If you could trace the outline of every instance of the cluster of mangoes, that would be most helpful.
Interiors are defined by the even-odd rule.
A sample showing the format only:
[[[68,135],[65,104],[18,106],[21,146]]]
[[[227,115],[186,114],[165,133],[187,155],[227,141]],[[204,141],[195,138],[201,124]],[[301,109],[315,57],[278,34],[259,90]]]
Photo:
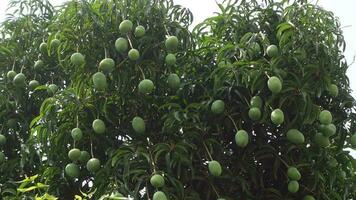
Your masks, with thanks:
[[[320,112],[318,120],[320,121],[319,132],[315,134],[313,140],[315,144],[322,148],[328,147],[330,145],[330,141],[329,137],[336,133],[336,127],[332,122],[332,115],[327,109]],[[263,99],[259,96],[253,96],[250,101],[250,107],[247,114],[250,120],[257,122],[261,119],[262,113]],[[298,181],[301,179],[301,175],[297,168],[288,166],[287,177],[289,178],[288,191],[295,194],[299,189],[299,185]],[[305,140],[304,134],[297,129],[293,128],[286,131],[286,140],[296,145],[303,144]],[[268,77],[267,86],[271,94],[275,95],[281,92],[283,87],[281,79],[275,75],[271,77]],[[235,138],[235,142],[238,147],[243,148],[247,146],[249,142],[249,133],[242,129],[236,131]],[[279,108],[271,110],[270,117],[270,122],[275,125],[280,127],[284,122],[284,112]],[[212,102],[211,107],[211,112],[216,115],[223,114],[225,110],[225,104],[223,100],[219,99]],[[211,160],[208,165],[208,169],[211,175],[216,176],[220,176],[222,173],[222,168],[219,162],[215,160]],[[270,45],[266,50],[266,55],[272,58],[277,56],[279,54],[277,45]],[[330,96],[334,97],[338,96],[338,88],[335,84],[331,84],[328,91],[329,91]],[[229,62],[223,61],[218,64],[218,67],[232,67],[233,65]],[[351,138],[350,142],[353,147],[356,147],[356,133]],[[314,197],[310,195],[306,195],[303,200],[314,200]],[[250,52],[251,56],[252,52]]]
[[[74,178],[80,177],[79,176],[80,169],[77,163],[86,163],[87,170],[93,173],[100,169],[100,160],[94,157],[90,158],[90,154],[86,151],[81,151],[77,148],[73,148],[68,153],[68,157],[73,162],[66,165],[65,171],[68,176]],[[133,23],[129,20],[123,20],[120,24],[119,29],[120,33],[124,35],[124,37],[119,37],[115,42],[115,48],[117,52],[123,55],[127,54],[127,58],[132,62],[137,62],[141,59],[140,51],[132,46],[131,39],[129,35],[133,28]],[[93,89],[97,92],[105,92],[108,87],[107,77],[109,74],[114,72],[116,65],[114,59],[106,57],[99,62],[98,72],[94,73],[92,76]],[[176,36],[170,36],[166,38],[164,45],[167,52],[165,59],[165,64],[168,66],[174,66],[176,63],[176,57],[175,53],[178,49],[179,41]],[[162,191],[158,191],[159,188],[162,188],[165,184],[163,176],[157,173],[155,173],[150,180],[151,185],[158,189],[153,195],[153,200],[163,200],[167,199],[166,195]],[[155,86],[152,80],[145,78],[139,82],[137,89],[140,94],[148,95],[154,92]],[[139,116],[135,116],[132,120],[131,124],[134,131],[139,134],[144,134],[146,131],[146,127],[144,119]],[[168,75],[167,81],[168,87],[175,91],[179,89],[181,82],[179,76],[174,73]],[[95,134],[104,134],[106,129],[105,122],[100,119],[95,119],[92,124],[92,129]],[[74,66],[82,66],[86,63],[84,55],[79,52],[76,52],[71,55],[70,60]],[[76,127],[71,132],[72,137],[75,142],[79,142],[83,135],[83,134],[80,128]],[[133,35],[137,38],[141,38],[147,33],[143,26],[139,25],[135,29]]]

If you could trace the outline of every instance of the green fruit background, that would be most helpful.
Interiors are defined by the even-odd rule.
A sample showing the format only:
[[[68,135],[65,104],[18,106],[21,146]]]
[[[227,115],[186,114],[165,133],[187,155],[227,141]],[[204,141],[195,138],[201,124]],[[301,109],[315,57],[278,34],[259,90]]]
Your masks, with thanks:
[[[79,168],[76,164],[72,163],[71,163],[67,165],[66,165],[65,169],[65,173],[70,177],[72,178],[76,178],[78,177],[80,172],[79,173]]]
[[[70,1],[55,8],[46,0],[18,0],[9,4],[11,13],[1,25],[0,32],[0,198],[5,200],[16,199],[114,199],[121,195],[135,199],[178,200],[254,199],[279,200],[308,199],[356,199],[356,162],[347,148],[356,148],[356,109],[346,73],[349,64],[344,60],[342,28],[336,16],[308,0],[283,1],[264,1],[263,7],[258,0],[240,1],[227,1],[219,5],[220,11],[196,26],[191,28],[193,16],[189,10],[168,0],[143,1],[138,0]],[[162,177],[151,180],[156,174]]]
[[[101,72],[96,72],[92,77],[93,86],[96,90],[100,91],[104,91],[107,87],[107,79],[105,75]]]
[[[150,181],[151,185],[157,188],[160,188],[164,186],[165,182],[163,176],[159,175],[160,174],[157,174],[153,175],[150,179]]]
[[[73,53],[70,58],[71,63],[76,66],[80,66],[84,64],[85,63],[85,59],[83,55],[81,53],[77,52],[75,53]]]
[[[220,176],[222,172],[222,168],[219,162],[214,160],[212,161],[210,161],[208,165],[209,173],[213,176]]]

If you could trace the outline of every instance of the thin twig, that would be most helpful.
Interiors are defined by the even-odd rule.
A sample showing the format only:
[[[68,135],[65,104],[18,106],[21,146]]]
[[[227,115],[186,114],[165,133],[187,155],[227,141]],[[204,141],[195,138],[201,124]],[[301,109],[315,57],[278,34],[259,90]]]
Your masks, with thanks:
[[[25,68],[25,67],[24,63],[21,68],[20,73],[22,73],[24,68]]]
[[[143,79],[145,79],[145,77],[144,73],[142,69],[138,64],[137,66],[139,69],[142,75]]]
[[[151,146],[149,139],[150,138],[147,138],[148,146],[147,148],[149,153],[150,158],[152,167],[153,167],[153,174],[157,173],[156,172],[156,166],[153,158],[152,153],[150,150],[150,146]]]
[[[108,52],[106,47],[104,47],[105,57],[106,59],[108,56]]]
[[[128,41],[131,48],[132,50],[133,48],[133,46],[130,38],[128,34],[127,35],[126,34]]]
[[[282,163],[287,167],[289,167],[289,166],[279,155],[275,155],[278,157],[276,158],[279,158]]]
[[[12,71],[14,71],[15,63],[16,63],[16,59],[14,59],[13,66],[12,67]]]
[[[210,183],[211,186],[215,193],[216,193],[217,197],[221,197],[220,196],[216,189],[214,185]]]
[[[91,150],[91,154],[92,158],[94,158],[93,149],[92,135],[90,133],[90,142]]]
[[[203,144],[208,155],[211,161],[214,160],[211,155],[204,141]]]
[[[266,71],[265,74],[269,79],[270,77]]]
[[[76,127],[79,128],[79,116],[77,112],[76,121]]]
[[[234,126],[237,132],[239,130],[234,120],[231,116],[232,115],[227,114],[229,115],[227,115],[229,119],[230,119]]]

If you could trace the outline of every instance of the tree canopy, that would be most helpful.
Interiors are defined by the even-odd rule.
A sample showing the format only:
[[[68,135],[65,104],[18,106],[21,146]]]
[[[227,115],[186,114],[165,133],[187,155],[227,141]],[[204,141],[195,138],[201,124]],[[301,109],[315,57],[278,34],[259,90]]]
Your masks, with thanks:
[[[168,0],[105,0],[69,1],[61,6],[53,7],[48,0],[12,0],[6,20],[0,24],[0,196],[4,199],[125,199],[129,198],[161,200],[172,199],[182,200],[289,199],[331,199],[347,200],[356,198],[356,161],[345,148],[356,148],[356,109],[346,73],[348,65],[344,57],[345,44],[340,23],[335,14],[305,0],[264,1],[229,0],[219,4],[220,11],[190,30],[193,16],[189,10]]]

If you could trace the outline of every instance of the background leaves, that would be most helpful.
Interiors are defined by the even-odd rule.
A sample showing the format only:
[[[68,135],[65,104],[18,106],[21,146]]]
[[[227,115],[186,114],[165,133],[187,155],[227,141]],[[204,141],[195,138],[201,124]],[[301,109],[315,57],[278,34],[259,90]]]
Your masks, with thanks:
[[[149,199],[155,191],[148,181],[153,173],[163,174],[167,184],[162,190],[172,199],[216,199],[221,196],[227,199],[301,199],[308,193],[319,199],[351,199],[355,197],[355,161],[344,148],[351,147],[349,140],[355,129],[355,108],[346,74],[347,64],[343,55],[345,44],[338,20],[333,14],[305,1],[264,1],[263,5],[255,1],[227,1],[220,5],[220,12],[196,26],[191,33],[188,29],[193,17],[190,11],[167,0],[137,0],[71,1],[55,9],[48,1],[30,0],[11,1],[10,7],[13,11],[1,26],[0,51],[0,81],[1,133],[6,135],[8,141],[3,150],[8,160],[0,166],[1,193],[4,199],[33,198],[36,194],[44,199],[53,198],[44,196],[51,194],[61,199],[90,198],[98,199],[116,191],[136,199]],[[73,181],[62,172],[68,162],[67,153],[73,146],[88,151],[101,160],[102,167],[95,175],[88,172],[84,164],[80,164],[80,177]],[[125,36],[118,31],[119,24],[125,19],[130,19],[136,25],[144,25],[147,34],[141,39],[129,34],[132,46],[140,51],[141,57],[138,62],[129,61],[126,54],[117,53],[114,45],[116,38]],[[318,130],[317,116],[322,109],[331,110],[338,133],[331,138],[332,144],[329,148],[319,148],[312,139]],[[94,91],[91,79],[92,74],[98,71],[98,63],[107,56],[114,59],[116,63],[114,72],[107,76],[109,88],[104,92]],[[16,88],[7,77],[7,72],[12,69],[25,74],[28,81],[35,79],[42,84],[33,91],[23,88]],[[169,67],[165,65],[164,60],[167,53],[163,43],[168,35],[176,35],[179,39],[176,65]],[[298,193],[292,194],[287,191],[288,180],[286,172],[288,166],[297,166],[302,174],[301,187]],[[247,115],[251,98],[257,94],[263,99],[262,116],[258,122],[251,121]],[[286,140],[285,133],[292,128],[298,128],[305,136],[306,144],[294,145]],[[236,147],[233,137],[238,129],[244,129],[250,134],[250,144],[244,149]],[[156,86],[153,95],[143,95],[137,92],[137,84],[144,78],[150,78]],[[266,85],[269,76],[277,76],[283,81],[283,89],[278,95],[272,95]],[[224,172],[221,177],[212,177],[208,172],[206,163],[212,159],[219,160]],[[142,117],[146,124],[146,132],[143,136],[132,131],[131,121],[136,116]],[[285,115],[285,124],[276,127],[270,120],[270,113],[277,108],[282,109]],[[90,124],[97,118],[104,120],[107,128],[105,135],[95,135]],[[223,115],[213,115],[210,110],[211,103],[218,98],[225,102],[226,109]],[[170,73],[177,73],[181,79],[180,90],[174,91],[168,87],[167,78]],[[17,181],[37,174],[38,178],[30,183],[31,191],[17,192],[20,187]],[[76,50],[85,55],[86,64],[78,67],[71,64],[70,57]],[[75,145],[69,133],[78,124],[83,132],[83,139]],[[269,58],[265,52],[270,43],[277,45],[280,53],[277,57]],[[327,92],[331,83],[339,87],[339,94],[335,99]],[[44,60],[45,66],[43,71],[34,71],[33,66],[38,59]],[[47,92],[48,85],[53,83],[59,86],[59,91],[52,95]],[[47,51],[41,53],[38,47],[44,41],[47,45]],[[334,158],[337,162],[337,168],[326,164]],[[43,184],[47,187],[32,189],[37,184]],[[54,46],[54,39],[60,40],[59,47]]]

